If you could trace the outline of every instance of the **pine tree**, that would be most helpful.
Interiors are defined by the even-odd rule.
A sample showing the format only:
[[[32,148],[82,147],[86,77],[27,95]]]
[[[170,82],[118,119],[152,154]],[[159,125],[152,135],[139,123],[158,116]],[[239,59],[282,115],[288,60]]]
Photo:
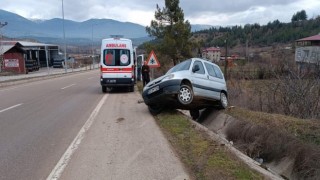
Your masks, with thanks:
[[[158,52],[159,50],[162,54],[166,54],[173,61],[174,65],[178,63],[180,59],[191,57],[191,44],[192,44],[189,40],[191,36],[191,26],[189,22],[184,20],[184,15],[183,11],[179,6],[179,0],[165,0],[165,6],[162,10],[157,4],[157,8],[155,14],[155,20],[152,20],[150,26],[146,26],[146,30],[149,35],[157,38],[160,42]]]

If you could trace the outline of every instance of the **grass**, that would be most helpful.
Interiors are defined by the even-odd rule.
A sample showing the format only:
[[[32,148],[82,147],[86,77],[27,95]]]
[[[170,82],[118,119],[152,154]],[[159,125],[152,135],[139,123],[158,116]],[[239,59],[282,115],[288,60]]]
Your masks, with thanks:
[[[235,157],[229,153],[225,147],[213,141],[204,133],[198,130],[196,130],[186,117],[174,111],[170,112],[165,112],[157,116],[156,115],[157,122],[168,138],[174,148],[189,171],[191,175],[196,179],[263,179],[263,177],[248,167]]]
[[[234,117],[234,118],[242,120],[256,124],[261,125],[265,127],[275,129],[279,129],[280,132],[284,132],[299,138],[301,140],[306,143],[314,144],[315,145],[320,146],[320,120],[310,120],[300,119],[288,116],[277,114],[272,114],[254,111],[249,110],[235,107],[237,108],[232,108],[224,112],[226,113]]]
[[[245,109],[235,107],[225,111],[225,112],[238,120],[229,125],[226,133],[228,139],[233,141],[237,147],[248,155],[253,158],[260,157],[266,162],[279,162],[285,158],[293,159],[292,171],[285,175],[290,179],[294,177],[298,179],[320,179],[320,159],[319,155],[320,129],[320,122],[317,120],[310,120],[300,119],[288,116],[252,111]]]

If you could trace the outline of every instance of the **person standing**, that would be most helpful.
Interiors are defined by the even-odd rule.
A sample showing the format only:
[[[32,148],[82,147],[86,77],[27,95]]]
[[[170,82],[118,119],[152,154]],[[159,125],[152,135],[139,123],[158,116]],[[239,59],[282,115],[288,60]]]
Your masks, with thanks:
[[[150,79],[150,74],[149,76],[150,71],[150,67],[148,66],[146,61],[144,61],[144,66],[143,64],[141,71],[142,69],[142,73],[143,85],[144,86],[149,83]]]

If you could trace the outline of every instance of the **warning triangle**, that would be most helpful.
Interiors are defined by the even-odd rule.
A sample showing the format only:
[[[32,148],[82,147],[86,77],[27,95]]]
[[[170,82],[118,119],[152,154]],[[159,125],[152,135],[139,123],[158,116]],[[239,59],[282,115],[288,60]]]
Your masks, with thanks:
[[[150,67],[160,67],[160,64],[153,50],[152,50],[149,55],[148,59],[147,60],[147,65]]]

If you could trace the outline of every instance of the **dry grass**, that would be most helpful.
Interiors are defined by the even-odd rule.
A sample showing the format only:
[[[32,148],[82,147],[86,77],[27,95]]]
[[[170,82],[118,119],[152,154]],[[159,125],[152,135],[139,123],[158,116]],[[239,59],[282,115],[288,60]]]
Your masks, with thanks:
[[[225,112],[228,114],[238,119],[253,123],[259,125],[263,126],[269,129],[275,129],[280,132],[283,132],[292,136],[297,137],[304,142],[320,146],[320,120],[310,120],[300,119],[288,116],[278,114],[274,114],[266,113],[239,108],[233,108]]]
[[[313,120],[304,120],[281,115],[256,112],[238,108],[233,108],[225,112],[239,120],[231,123],[227,130],[227,138],[235,143],[238,148],[253,158],[261,158],[266,162],[278,162],[285,158],[294,159],[293,174],[300,179],[320,179],[320,149],[319,145],[320,135],[320,122]]]

